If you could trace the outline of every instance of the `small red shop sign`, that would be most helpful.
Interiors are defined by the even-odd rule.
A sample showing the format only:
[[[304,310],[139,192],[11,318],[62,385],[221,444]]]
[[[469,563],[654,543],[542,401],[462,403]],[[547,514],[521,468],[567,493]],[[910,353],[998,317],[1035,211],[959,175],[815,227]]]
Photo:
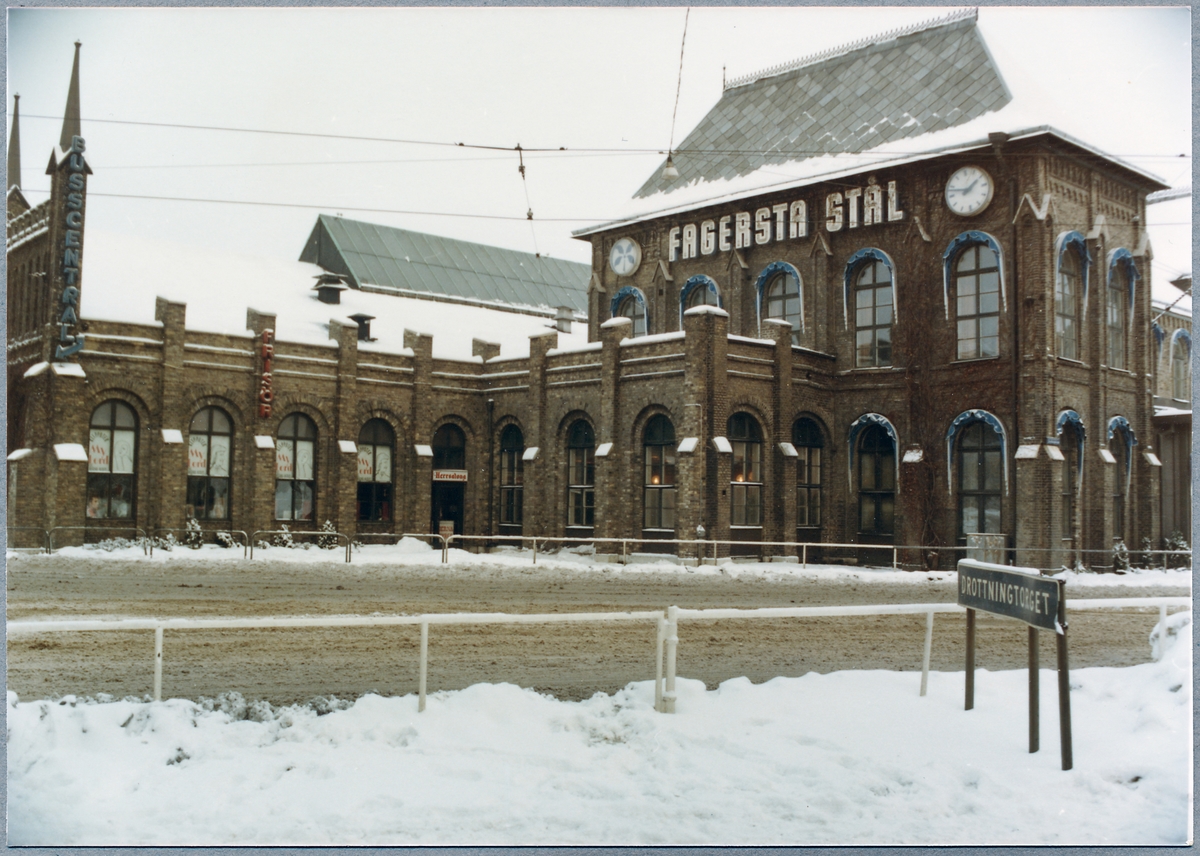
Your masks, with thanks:
[[[261,334],[261,354],[262,368],[258,398],[259,406],[258,410],[260,418],[267,418],[271,416],[273,397],[272,367],[274,352],[272,330],[263,330]]]
[[[432,477],[433,481],[460,482],[464,483],[468,481],[468,470],[433,470]]]

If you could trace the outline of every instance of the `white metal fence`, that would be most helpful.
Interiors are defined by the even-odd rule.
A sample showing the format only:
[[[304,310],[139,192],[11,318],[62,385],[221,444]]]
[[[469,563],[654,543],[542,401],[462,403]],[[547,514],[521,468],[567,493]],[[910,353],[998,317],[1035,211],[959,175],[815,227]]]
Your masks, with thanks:
[[[671,714],[675,711],[679,621],[767,620],[880,615],[926,615],[926,623],[919,695],[926,695],[935,613],[964,613],[965,609],[953,603],[795,607],[773,607],[750,609],[683,609],[673,605],[664,610],[628,612],[544,614],[466,613],[394,616],[296,617],[161,619],[153,618],[42,620],[20,620],[7,622],[8,637],[42,633],[153,630],[155,634],[153,700],[161,701],[164,630],[374,627],[416,625],[420,627],[418,690],[418,709],[424,711],[426,702],[429,626],[434,625],[534,624],[601,622],[653,622],[655,627],[655,710]],[[1160,621],[1165,621],[1169,608],[1191,609],[1191,599],[1182,597],[1076,599],[1068,602],[1068,612],[1137,608],[1158,609]]]

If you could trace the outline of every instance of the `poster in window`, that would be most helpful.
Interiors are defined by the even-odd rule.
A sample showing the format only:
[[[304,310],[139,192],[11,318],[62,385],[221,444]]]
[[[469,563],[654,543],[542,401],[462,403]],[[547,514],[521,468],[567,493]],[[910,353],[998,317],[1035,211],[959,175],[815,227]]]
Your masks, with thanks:
[[[134,432],[118,430],[113,432],[112,461],[112,472],[130,474],[134,472],[134,454],[135,436]]]
[[[390,483],[392,477],[391,468],[391,448],[384,446],[377,446],[375,449],[375,466],[374,481],[384,483]]]
[[[188,476],[205,476],[208,471],[208,436],[202,434],[196,435],[189,435],[188,462]]]
[[[314,445],[312,441],[298,440],[296,444],[295,478],[299,480],[313,480],[313,473]]]
[[[231,437],[226,436],[211,436],[210,443],[209,475],[216,477],[229,477]]]
[[[357,477],[359,482],[369,482],[373,480],[374,473],[372,457],[372,453],[373,447],[366,445],[359,445],[357,451]]]
[[[89,437],[89,472],[109,472],[111,437],[111,431],[100,429],[91,429]]]
[[[293,479],[293,441],[280,439],[276,445],[276,479]],[[287,518],[278,518],[277,514],[277,519],[289,519]]]

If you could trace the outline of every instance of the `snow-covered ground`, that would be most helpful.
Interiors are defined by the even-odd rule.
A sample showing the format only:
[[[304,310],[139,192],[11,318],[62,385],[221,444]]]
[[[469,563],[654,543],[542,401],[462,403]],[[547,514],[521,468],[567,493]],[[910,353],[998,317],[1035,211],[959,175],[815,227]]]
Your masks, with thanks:
[[[568,573],[641,574],[672,573],[765,578],[846,578],[884,582],[921,584],[931,580],[950,580],[954,571],[916,572],[875,567],[790,562],[759,562],[724,559],[718,564],[697,566],[695,559],[666,558],[650,554],[633,554],[629,563],[597,560],[590,547],[538,552],[536,563],[539,570],[556,570]],[[350,578],[368,573],[375,578],[389,567],[399,570],[440,562],[440,551],[415,538],[404,538],[397,544],[367,544],[353,548],[351,563],[345,563],[345,548],[320,549],[310,542],[307,548],[297,539],[293,548],[272,547],[255,549],[254,561],[320,563],[339,568]],[[126,545],[110,549],[97,545],[60,548],[54,556],[102,561],[170,563],[176,561],[240,562],[244,557],[242,548],[224,548],[210,544],[195,550],[177,544],[170,551],[157,548],[147,557],[141,547]],[[1054,576],[1067,582],[1071,593],[1087,588],[1176,586],[1190,590],[1192,577],[1191,569],[1137,569],[1123,574],[1101,574],[1064,571]],[[452,547],[447,556],[449,565],[505,569],[530,569],[533,565],[533,551],[504,548],[485,555]],[[8,551],[8,559],[18,561],[30,552]]]
[[[1165,642],[1152,635],[1157,661],[1136,667],[1079,669],[1070,675],[1075,768],[1061,771],[1054,672],[1041,672],[1041,752],[1026,752],[1026,672],[978,672],[975,710],[962,710],[963,673],[932,673],[927,697],[919,698],[917,675],[878,671],[811,674],[754,685],[740,677],[707,692],[700,681],[681,679],[676,714],[656,714],[649,681],[580,702],[563,702],[503,683],[434,694],[421,714],[413,695],[273,708],[234,697],[209,702],[113,700],[20,701],[8,694],[8,825],[10,845],[199,844],[1182,844],[1191,841],[1192,674],[1190,612],[1168,618]]]

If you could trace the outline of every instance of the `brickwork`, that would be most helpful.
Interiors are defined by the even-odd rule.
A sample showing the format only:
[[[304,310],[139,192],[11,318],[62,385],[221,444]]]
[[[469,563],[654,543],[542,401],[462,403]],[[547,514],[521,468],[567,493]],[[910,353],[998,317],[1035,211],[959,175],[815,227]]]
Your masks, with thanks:
[[[594,233],[588,348],[562,353],[553,332],[532,338],[529,358],[511,359],[480,339],[471,362],[434,360],[430,336],[408,330],[403,353],[379,353],[357,341],[356,328],[332,321],[326,345],[273,341],[270,413],[260,411],[264,372],[263,332],[275,330],[274,306],[249,312],[245,336],[216,335],[188,329],[186,305],[160,300],[154,326],[91,321],[78,378],[48,370],[23,377],[39,359],[48,359],[57,331],[45,316],[40,332],[10,327],[9,448],[35,451],[8,463],[12,525],[92,525],[84,515],[88,463],[57,461],[54,443],[87,443],[90,414],[105,400],[120,399],[137,413],[136,499],[131,524],[181,528],[187,520],[187,436],[192,417],[204,406],[221,407],[233,424],[230,519],[204,522],[205,529],[275,530],[275,453],[254,438],[275,438],[285,417],[302,412],[317,426],[313,520],[287,522],[294,529],[317,528],[327,519],[346,534],[430,531],[433,459],[417,453],[444,424],[456,424],[467,438],[463,526],[468,535],[499,532],[498,449],[503,428],[516,424],[537,456],[524,464],[524,532],[555,536],[567,533],[567,432],[578,418],[593,426],[596,444],[613,446],[595,465],[595,536],[642,537],[645,427],[656,414],[670,419],[678,442],[695,437],[695,448],[676,455],[675,535],[690,539],[700,525],[714,539],[791,540],[797,536],[796,460],[782,451],[799,416],[810,416],[822,429],[822,524],[802,533],[810,540],[863,542],[850,426],[866,414],[878,414],[897,435],[894,532],[882,539],[895,544],[960,544],[958,449],[946,441],[957,416],[971,410],[987,411],[1004,427],[1007,476],[1000,494],[1000,526],[1022,562],[1044,564],[1037,550],[1061,550],[1062,463],[1048,457],[1062,410],[1076,410],[1087,433],[1077,508],[1079,547],[1107,550],[1120,533],[1132,543],[1159,536],[1158,473],[1143,453],[1153,449],[1152,382],[1163,373],[1150,330],[1149,257],[1141,226],[1148,181],[1047,136],[849,177],[837,183],[776,192]],[[995,357],[958,360],[955,281],[944,279],[946,249],[964,232],[983,232],[999,249],[1004,283]],[[892,355],[881,367],[857,367],[852,258],[871,247],[888,261],[893,281]],[[357,457],[341,448],[373,417],[384,420],[395,432],[392,520],[362,524],[356,519]],[[1059,235],[1082,233],[1092,264],[1078,360],[1056,356],[1054,287]],[[732,456],[713,445],[737,412],[753,415],[762,433],[762,528],[731,525]],[[1130,249],[1139,273],[1128,340],[1129,369],[1105,366],[1104,286],[1110,253]],[[673,228],[768,209],[766,241],[672,260]],[[1126,416],[1137,438],[1124,533],[1117,531],[1112,497],[1118,473],[1099,454],[1114,416]],[[801,275],[802,324],[765,319],[759,280],[773,262],[785,262]],[[970,219],[949,212],[942,197],[947,178],[964,163],[986,168],[996,188],[990,206]],[[849,188],[893,188],[880,222],[869,225],[843,205],[844,227],[828,229],[826,199]],[[9,294],[37,306],[37,278],[12,266],[46,256],[50,232],[10,254]],[[633,338],[628,322],[610,323],[612,297],[626,285],[645,293],[650,337]],[[680,312],[680,293],[689,279],[700,274],[717,282],[723,307]],[[624,235],[643,243],[643,264],[631,277],[617,277],[607,266],[608,248]],[[808,202],[801,235],[780,237],[775,212],[801,197]],[[184,443],[164,441],[163,429],[182,431]],[[1035,457],[1017,460],[1017,446],[1037,447]],[[63,201],[51,199],[49,220]]]

